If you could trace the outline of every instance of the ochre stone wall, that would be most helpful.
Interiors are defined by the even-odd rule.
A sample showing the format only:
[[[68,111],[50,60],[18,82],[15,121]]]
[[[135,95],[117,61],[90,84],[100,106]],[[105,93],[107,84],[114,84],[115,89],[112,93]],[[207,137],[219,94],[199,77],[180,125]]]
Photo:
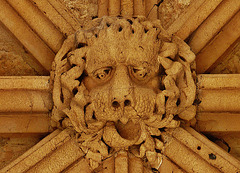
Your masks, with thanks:
[[[226,57],[226,59],[221,62],[211,73],[216,74],[239,74],[240,72],[240,42],[238,42],[234,47],[232,52]]]
[[[15,137],[0,137],[0,169],[7,165],[7,164],[11,162],[17,158],[37,143],[38,143],[40,139],[37,135],[37,137],[21,136],[17,136]]]
[[[86,0],[82,1],[76,0],[62,0],[65,4],[68,9],[73,13],[80,22],[82,26],[83,25],[86,24],[87,21],[92,19],[93,18],[97,17],[98,5],[97,0]]]
[[[37,74],[35,70],[28,64],[28,60],[29,60],[31,56],[26,50],[12,34],[0,23],[0,75],[3,76],[11,76],[32,75],[40,75],[42,74]]]
[[[167,28],[176,20],[186,7],[188,7],[193,0],[164,0],[162,4],[161,3],[161,8],[158,9],[159,17],[159,18],[162,23],[162,24],[165,29]]]

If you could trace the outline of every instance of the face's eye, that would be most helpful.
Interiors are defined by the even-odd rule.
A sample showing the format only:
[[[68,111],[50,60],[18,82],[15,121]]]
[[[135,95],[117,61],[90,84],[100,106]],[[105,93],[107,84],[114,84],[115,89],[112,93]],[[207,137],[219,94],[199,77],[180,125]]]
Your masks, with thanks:
[[[93,75],[94,77],[100,80],[105,80],[109,77],[112,70],[112,68],[110,67],[103,67],[105,68],[101,68],[95,71]]]
[[[149,70],[143,67],[132,67],[132,74],[136,79],[140,80],[144,80],[148,74],[149,72]]]

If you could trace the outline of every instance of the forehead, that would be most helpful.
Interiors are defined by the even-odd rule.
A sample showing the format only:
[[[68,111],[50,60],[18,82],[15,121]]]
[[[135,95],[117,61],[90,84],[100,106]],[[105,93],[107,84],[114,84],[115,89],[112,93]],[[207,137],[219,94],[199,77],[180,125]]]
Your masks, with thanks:
[[[134,42],[130,40],[117,40],[109,42],[110,41],[103,40],[105,41],[97,42],[88,48],[89,49],[87,53],[86,70],[89,72],[91,72],[102,67],[113,66],[117,65],[119,63],[123,63],[127,65],[134,66],[142,66],[148,64],[149,66],[156,67],[158,66],[157,59],[158,54],[160,46],[152,43],[148,43]]]

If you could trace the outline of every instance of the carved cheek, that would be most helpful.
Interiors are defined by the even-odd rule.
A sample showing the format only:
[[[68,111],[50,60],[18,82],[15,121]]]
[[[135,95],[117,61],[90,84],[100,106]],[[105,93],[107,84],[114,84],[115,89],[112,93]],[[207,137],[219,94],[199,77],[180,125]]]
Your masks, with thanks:
[[[144,88],[137,87],[139,88],[135,88],[136,104],[135,109],[140,117],[148,117],[154,113],[155,106],[156,94],[153,90]]]
[[[92,89],[97,87],[97,83],[90,77],[85,77],[83,80],[83,82],[88,91],[91,91]]]
[[[122,112],[118,110],[118,111],[112,108],[111,104],[111,100],[109,98],[110,93],[109,89],[109,85],[105,85],[94,89],[90,92],[90,96],[92,100],[91,100],[93,104],[93,108],[95,113],[96,119],[101,121],[102,120],[112,121],[116,121],[121,118],[121,116]]]
[[[157,76],[155,77],[149,81],[146,85],[147,89],[148,88],[154,89],[152,90],[156,93],[159,93],[160,89],[160,81],[159,76]]]

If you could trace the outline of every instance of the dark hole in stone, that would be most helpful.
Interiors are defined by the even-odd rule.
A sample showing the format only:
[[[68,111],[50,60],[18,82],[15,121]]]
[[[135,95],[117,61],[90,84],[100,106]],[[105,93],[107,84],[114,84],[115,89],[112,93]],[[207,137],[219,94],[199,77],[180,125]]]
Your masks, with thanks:
[[[185,62],[187,61],[181,56],[178,57]]]
[[[164,68],[160,63],[159,68],[159,75],[164,76],[166,75],[166,73]]]
[[[170,57],[165,57],[168,59],[172,61],[172,58]]]
[[[96,39],[98,36],[98,34],[95,34]]]
[[[166,114],[163,114],[162,117],[163,120],[166,116]]]
[[[72,91],[72,92],[74,96],[78,93],[78,89],[75,87]]]
[[[115,108],[121,107],[120,106],[120,105],[117,101],[113,101],[115,102],[112,102],[112,106]]]
[[[165,90],[166,89],[164,84],[162,83],[160,83],[160,90]]]
[[[180,118],[178,114],[176,114],[173,119],[177,121],[181,121],[183,119]]]
[[[61,87],[60,99],[62,103],[64,103],[64,99],[62,89]]]
[[[129,100],[125,100],[124,102],[124,106],[130,106],[131,105],[131,101]]]
[[[92,119],[96,120],[95,111],[93,111]]]
[[[133,23],[133,21],[129,19],[126,20],[132,25]]]
[[[180,104],[181,103],[180,98],[178,98],[176,104],[178,107]]]
[[[205,134],[206,137],[213,142],[219,141],[223,143],[225,145],[226,145],[228,149],[227,148],[228,154],[231,150],[231,148],[228,143],[224,140],[208,134]]]
[[[80,81],[79,82],[79,86],[84,78],[85,77],[87,76],[86,72],[83,72],[81,76],[75,79],[76,80]]]
[[[85,43],[78,43],[77,48],[81,48],[87,46],[87,44]]]
[[[132,32],[134,35],[134,30],[132,28]]]
[[[109,74],[110,70],[111,69],[107,69],[103,71],[107,74]]]
[[[209,159],[214,160],[216,160],[216,154],[215,156],[212,152],[210,155],[209,153]]]
[[[112,148],[108,145],[106,143],[103,138],[102,136],[101,141],[107,146],[108,150],[108,153],[111,153]]]
[[[111,24],[107,23],[106,22],[107,27],[110,27]]]
[[[159,171],[155,168],[151,168],[153,173],[159,173]]]
[[[149,30],[145,28],[144,27],[144,31],[146,34]]]
[[[165,128],[159,128],[160,132],[165,132]]]
[[[76,66],[76,64],[72,64],[71,66],[72,68]]]
[[[59,120],[60,125],[63,126],[63,122],[64,118],[63,118]]]
[[[61,61],[62,61],[67,58],[67,54],[70,52],[68,52],[62,57]]]
[[[201,150],[201,147],[199,146],[198,145],[197,150]]]
[[[146,156],[146,155],[142,158],[143,162],[148,162],[148,160]]]
[[[119,28],[119,32],[121,32],[123,28],[120,26]]]
[[[98,16],[92,16],[92,19],[98,18]]]
[[[86,111],[87,106],[91,105],[89,104],[91,103],[87,103],[84,107],[84,113],[85,115]]]
[[[86,61],[86,57],[82,57],[83,60]]]
[[[193,105],[199,105],[201,102],[201,100],[197,98],[197,99],[194,100]]]
[[[158,8],[161,4],[161,2],[162,4],[164,0],[160,0],[157,4],[155,4]]]
[[[157,107],[156,103],[154,106],[153,114],[154,112],[156,114],[158,110]]]
[[[166,103],[169,97],[167,96],[165,96],[165,103]]]
[[[161,135],[159,136],[151,135],[152,137],[157,139],[161,141],[162,141]],[[159,129],[160,131],[160,128]]]
[[[144,50],[143,46],[139,46],[140,49],[141,47],[141,50]]]
[[[99,79],[101,79],[101,77],[105,76],[102,74],[100,75],[95,76]]]
[[[191,73],[194,73],[195,71],[195,69],[191,69]],[[203,85],[203,87],[204,87],[204,86]]]

